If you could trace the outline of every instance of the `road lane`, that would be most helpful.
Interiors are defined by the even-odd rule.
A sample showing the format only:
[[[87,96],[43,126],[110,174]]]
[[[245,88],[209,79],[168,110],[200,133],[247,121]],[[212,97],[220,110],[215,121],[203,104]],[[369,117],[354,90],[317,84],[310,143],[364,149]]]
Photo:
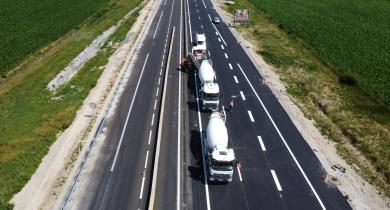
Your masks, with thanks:
[[[235,107],[233,112],[228,114],[228,127],[234,143],[237,158],[242,164],[242,175],[244,180],[253,179],[244,183],[244,192],[247,197],[251,209],[263,208],[282,209],[300,209],[304,208],[317,209],[325,208],[322,204],[322,199],[319,199],[312,189],[319,189],[321,197],[325,197],[326,203],[332,209],[346,209],[350,208],[337,189],[322,182],[321,178],[325,172],[313,152],[308,146],[267,86],[262,84],[263,80],[241,47],[224,24],[210,24],[210,19],[192,19],[193,31],[206,33],[208,45],[219,82],[223,94],[222,99],[225,104],[230,101],[230,97],[240,95],[240,91],[245,92],[245,102],[235,100]],[[234,63],[240,63],[251,82],[270,111],[273,120],[280,128],[280,132],[288,136],[288,145],[292,144],[291,149],[297,157],[295,162],[294,157],[283,142],[269,117],[261,107],[251,87],[243,74],[239,72],[238,66],[234,67]],[[280,206],[271,206],[269,202],[261,202],[262,196],[258,195],[259,191],[268,189],[274,193],[263,195],[267,198],[273,198],[275,202],[283,204]],[[201,17],[208,16],[210,12],[215,16],[213,9],[206,10],[198,5],[194,1],[190,1]],[[272,170],[277,172],[279,184],[283,185],[283,193],[275,187],[271,171]],[[252,167],[250,160],[244,160],[248,156],[255,160],[253,166],[258,169],[260,163],[267,166],[256,173],[251,173]],[[269,179],[273,180],[264,185],[262,189],[252,188],[263,179]],[[297,165],[298,161],[308,172],[309,183]],[[259,135],[263,136],[262,143],[267,145],[267,151],[263,150],[257,139]],[[240,128],[240,124],[246,121],[252,122],[253,126],[244,126]],[[245,135],[251,129],[254,133],[246,140]],[[212,4],[205,0],[207,6],[212,9]],[[242,155],[240,155],[241,148],[245,148]],[[248,146],[255,142],[258,146]],[[275,197],[274,190],[279,191]],[[232,203],[228,201],[225,207]],[[221,202],[217,196],[215,200]],[[221,40],[224,46],[220,47]],[[258,158],[260,153],[263,158]],[[246,115],[246,119],[242,117]],[[217,205],[216,209],[220,209]]]

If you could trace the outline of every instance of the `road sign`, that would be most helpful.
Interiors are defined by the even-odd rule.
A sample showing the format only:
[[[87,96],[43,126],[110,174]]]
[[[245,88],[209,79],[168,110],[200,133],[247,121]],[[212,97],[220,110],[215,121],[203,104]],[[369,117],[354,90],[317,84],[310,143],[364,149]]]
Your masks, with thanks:
[[[242,23],[246,24],[249,23],[250,17],[250,13],[248,9],[244,9],[242,10],[235,10],[234,13],[234,22],[238,23]]]

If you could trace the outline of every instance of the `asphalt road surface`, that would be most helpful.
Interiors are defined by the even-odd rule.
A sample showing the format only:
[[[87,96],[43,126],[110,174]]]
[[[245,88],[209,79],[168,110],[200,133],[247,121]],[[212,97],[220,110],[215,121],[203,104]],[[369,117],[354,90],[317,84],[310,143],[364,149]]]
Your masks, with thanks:
[[[139,52],[132,74],[113,116],[107,127],[107,136],[103,146],[102,152],[98,154],[98,165],[90,175],[82,209],[192,209],[197,210],[214,209],[352,209],[336,187],[325,182],[322,178],[326,172],[312,150],[305,141],[241,47],[224,23],[212,24],[211,19],[218,16],[209,0],[162,0]],[[205,178],[201,150],[201,137],[207,125],[209,113],[200,111],[197,85],[198,81],[194,70],[179,65],[190,50],[195,33],[206,33],[207,45],[220,88],[222,109],[226,111],[230,147],[234,149],[236,157],[240,164],[235,168],[233,182],[225,184],[208,183]],[[235,107],[230,111],[227,107],[232,99]]]

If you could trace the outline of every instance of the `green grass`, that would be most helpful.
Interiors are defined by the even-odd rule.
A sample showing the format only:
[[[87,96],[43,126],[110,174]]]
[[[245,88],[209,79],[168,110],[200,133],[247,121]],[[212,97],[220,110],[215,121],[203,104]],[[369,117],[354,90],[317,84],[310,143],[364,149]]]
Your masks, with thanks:
[[[115,49],[110,45],[105,45],[102,50],[83,67],[68,84],[60,88],[54,96],[45,89],[48,82],[60,71],[99,34],[117,21],[132,8],[139,4],[141,0],[128,1],[118,0],[115,5],[111,4],[110,9],[100,14],[98,18],[90,21],[85,25],[81,26],[80,30],[70,36],[64,43],[41,57],[39,64],[23,70],[26,74],[21,77],[15,77],[16,82],[11,78],[6,83],[0,84],[0,88],[8,89],[0,94],[0,197],[0,209],[9,209],[13,208],[8,202],[27,182],[38,166],[59,132],[65,130],[70,124],[84,99],[95,85],[103,69],[98,67],[105,65]],[[116,43],[122,41],[138,15],[137,11],[126,21],[117,30],[110,38],[108,42]],[[53,100],[53,98],[61,95],[61,100]]]
[[[232,14],[233,10],[246,8],[251,10],[251,21],[248,27],[240,26],[235,26],[238,31],[248,40],[255,44],[257,53],[261,55],[267,63],[272,65],[286,87],[287,92],[296,105],[303,111],[306,117],[313,120],[320,131],[330,139],[337,143],[337,149],[340,155],[349,163],[369,182],[374,184],[383,190],[388,197],[390,194],[390,106],[385,104],[369,95],[364,93],[360,88],[353,85],[344,85],[339,82],[339,74],[318,56],[307,43],[288,30],[283,30],[268,14],[257,8],[247,0],[236,0],[234,5],[226,6],[227,11]]]
[[[360,0],[254,0],[248,0],[259,9],[266,13],[269,18],[280,25],[279,27],[303,39],[316,53],[320,57],[331,67],[341,75],[347,74],[353,76],[357,81],[359,86],[363,88],[366,92],[375,96],[384,102],[390,105],[390,1],[386,0],[374,0],[372,1]]]
[[[0,23],[1,27],[0,34],[0,74],[5,75],[7,71],[14,67],[26,57],[34,52],[39,48],[47,44],[56,40],[74,28],[79,26],[85,19],[100,10],[110,0],[43,0],[20,0],[16,1],[12,0],[2,0],[0,3]]]

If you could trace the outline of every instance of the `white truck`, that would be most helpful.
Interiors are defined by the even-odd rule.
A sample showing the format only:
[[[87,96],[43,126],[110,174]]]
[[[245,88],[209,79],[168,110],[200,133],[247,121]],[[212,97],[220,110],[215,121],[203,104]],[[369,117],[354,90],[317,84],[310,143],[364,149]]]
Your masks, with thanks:
[[[231,182],[233,177],[233,170],[235,163],[235,155],[233,149],[228,148],[228,136],[227,129],[225,125],[225,116],[218,112],[213,112],[210,116],[206,131],[206,135],[204,139],[204,145],[205,160],[206,164],[205,164],[207,176],[209,181],[218,182]]]
[[[215,73],[209,61],[210,60],[203,60],[201,63],[198,74],[198,77],[200,81],[200,94],[202,109],[205,110],[218,110],[219,108],[219,101],[220,95],[219,86],[217,82],[216,83],[216,78]]]

